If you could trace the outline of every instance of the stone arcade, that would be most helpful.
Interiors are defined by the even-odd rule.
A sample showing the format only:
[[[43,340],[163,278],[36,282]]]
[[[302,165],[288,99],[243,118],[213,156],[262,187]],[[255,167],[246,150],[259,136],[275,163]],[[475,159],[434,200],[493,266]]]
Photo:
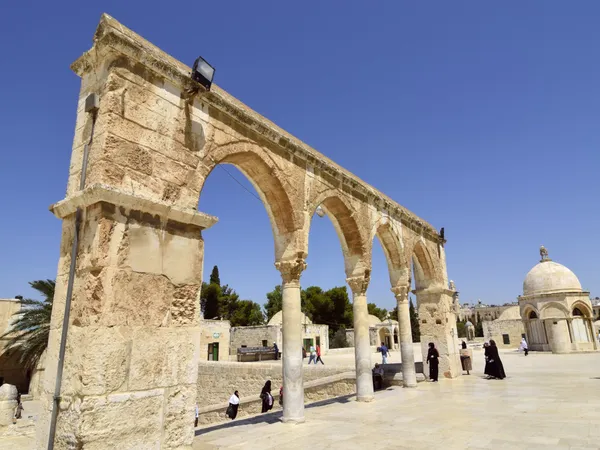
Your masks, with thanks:
[[[366,290],[370,281],[372,244],[375,236],[381,241],[387,260],[392,291],[397,300],[405,386],[416,386],[412,347],[408,298],[412,261],[423,343],[435,342],[441,354],[440,371],[449,378],[460,375],[452,297],[447,278],[443,238],[433,227],[313,149],[281,129],[216,86],[208,93],[190,79],[190,69],[105,14],[96,31],[93,47],[71,66],[82,79],[66,198],[50,208],[63,222],[56,290],[43,389],[44,410],[37,431],[38,448],[46,448],[57,366],[76,212],[82,215],[60,403],[55,441],[56,448],[190,448],[194,434],[193,421],[199,358],[200,324],[198,293],[202,282],[203,232],[218,220],[196,210],[205,179],[217,164],[234,164],[255,185],[269,215],[275,240],[275,268],[281,272],[283,291],[283,380],[286,400],[283,415],[284,422],[303,422],[304,416],[300,282],[305,263],[311,217],[320,205],[335,225],[343,250],[347,280],[353,295],[357,397],[360,402],[373,400]],[[93,136],[83,189],[79,189],[85,145]],[[86,113],[85,99],[94,92],[99,98],[99,111]]]

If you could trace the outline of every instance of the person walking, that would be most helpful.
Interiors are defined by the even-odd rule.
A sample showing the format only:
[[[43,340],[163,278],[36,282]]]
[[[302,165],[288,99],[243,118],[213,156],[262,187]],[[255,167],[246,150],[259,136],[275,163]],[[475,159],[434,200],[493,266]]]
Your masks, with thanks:
[[[434,382],[438,382],[439,370],[439,353],[435,346],[434,342],[430,342],[428,345],[429,347],[427,357],[427,363],[429,366],[429,375],[430,381]]]
[[[318,363],[316,362],[321,362],[323,366],[324,364],[324,363],[321,358],[321,352],[320,345],[317,345],[316,349],[316,353],[317,357],[315,361],[315,365]]]
[[[226,414],[232,421],[236,418],[238,411],[240,401],[239,398],[239,394],[237,390],[232,395],[229,400],[229,405],[227,409]]]
[[[528,345],[525,338],[523,337],[520,345],[522,352],[523,350],[526,357],[528,354]]]
[[[494,340],[490,340],[489,345],[486,350],[487,361],[486,368],[487,379],[503,379],[507,377],[504,370],[503,365],[500,359],[498,349]]]
[[[195,406],[195,415],[194,428],[198,427],[199,415],[199,409],[197,403]]]
[[[278,360],[279,358],[279,350],[277,345],[275,341],[273,344],[275,356],[275,360]]]
[[[273,398],[271,394],[271,381],[267,380],[261,391],[260,397],[262,401],[262,408],[261,413],[265,413],[272,409],[273,405]]]
[[[467,349],[467,345],[464,340],[463,340],[461,344],[461,348],[463,349]]]
[[[316,355],[317,357],[316,351],[314,346],[311,346],[310,349],[310,355],[308,363],[310,366],[311,362],[314,362],[316,366]]]
[[[378,350],[382,355],[382,364],[387,364],[387,358],[389,355],[389,350],[386,345],[382,342],[381,345]]]

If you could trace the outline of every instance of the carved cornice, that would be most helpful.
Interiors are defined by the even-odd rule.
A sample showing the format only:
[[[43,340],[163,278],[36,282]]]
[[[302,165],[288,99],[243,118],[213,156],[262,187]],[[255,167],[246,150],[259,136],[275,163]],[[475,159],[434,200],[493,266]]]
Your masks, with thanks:
[[[105,47],[122,54],[140,63],[158,75],[173,82],[181,87],[183,91],[198,91],[203,100],[230,117],[239,124],[260,135],[285,150],[292,156],[291,161],[302,161],[314,167],[317,172],[323,172],[338,180],[341,185],[349,187],[348,191],[352,195],[375,206],[378,210],[385,211],[393,218],[416,233],[442,246],[445,242],[434,227],[387,196],[292,135],[265,118],[214,84],[208,92],[190,78],[191,69],[146,40],[111,17],[103,14],[94,38],[94,48]],[[95,55],[89,51],[72,64],[72,69],[80,76],[93,69]]]
[[[219,221],[216,217],[194,210],[185,210],[167,203],[147,198],[138,194],[134,195],[122,192],[108,186],[100,184],[94,184],[55,204],[51,205],[49,209],[59,218],[63,219],[68,216],[74,214],[78,208],[84,208],[100,202],[104,202],[153,215],[157,215],[163,219],[188,225],[194,225],[204,229],[209,228]]]
[[[306,263],[303,259],[299,258],[295,260],[280,261],[275,263],[275,266],[278,271],[280,271],[282,278],[284,284],[299,284],[300,278],[302,273],[307,267]]]
[[[370,270],[366,270],[364,274],[362,275],[347,278],[346,280],[352,291],[353,295],[365,295],[370,281]]]

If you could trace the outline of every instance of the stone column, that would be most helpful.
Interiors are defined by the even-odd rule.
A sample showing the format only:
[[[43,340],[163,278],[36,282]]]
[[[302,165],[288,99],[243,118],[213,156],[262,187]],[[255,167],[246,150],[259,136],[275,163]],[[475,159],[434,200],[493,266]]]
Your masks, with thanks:
[[[454,291],[450,290],[443,286],[433,286],[412,291],[417,297],[421,336],[421,347],[424,360],[426,358],[429,342],[433,342],[436,346],[440,355],[439,362],[439,370],[441,375],[447,378],[459,377],[462,373],[456,325],[456,315],[452,306]]]
[[[284,401],[283,402],[283,422],[290,423],[304,423],[304,399],[302,345],[302,323],[300,277],[302,272],[306,267],[304,260],[300,258],[296,260],[276,262],[276,268],[281,272],[282,278],[283,313],[282,330],[283,337],[282,354]]]
[[[391,289],[395,295],[397,300],[397,310],[399,326],[399,336],[402,364],[403,387],[417,387],[415,364],[411,325],[409,301],[408,298],[409,286],[399,286]]]
[[[368,312],[366,292],[370,279],[370,275],[367,271],[363,276],[348,277],[347,281],[352,291],[353,295],[354,336],[357,400],[364,402],[369,402],[373,400],[374,396],[371,361],[371,352],[369,334]]]
[[[200,338],[198,293],[202,283],[203,245],[201,230],[213,224],[216,220],[197,211],[182,210],[177,207],[100,186],[92,186],[53,206],[53,213],[63,219],[63,231],[41,399],[43,409],[37,424],[37,449],[48,449],[51,413],[69,273],[71,243],[74,237],[73,213],[80,207],[83,213],[75,271],[57,424],[54,441],[55,449],[73,448],[191,448],[194,435],[193,418],[196,401]]]

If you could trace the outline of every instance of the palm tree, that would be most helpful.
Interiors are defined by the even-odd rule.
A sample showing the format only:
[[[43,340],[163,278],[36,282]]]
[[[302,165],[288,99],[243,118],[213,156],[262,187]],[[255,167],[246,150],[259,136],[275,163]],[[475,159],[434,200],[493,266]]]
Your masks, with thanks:
[[[21,309],[15,314],[16,318],[13,323],[11,329],[0,337],[0,339],[9,338],[2,356],[14,351],[19,353],[19,361],[27,368],[31,369],[35,368],[41,356],[47,347],[55,287],[55,280],[46,280],[37,280],[29,283],[32,288],[39,292],[45,300],[20,299]]]

